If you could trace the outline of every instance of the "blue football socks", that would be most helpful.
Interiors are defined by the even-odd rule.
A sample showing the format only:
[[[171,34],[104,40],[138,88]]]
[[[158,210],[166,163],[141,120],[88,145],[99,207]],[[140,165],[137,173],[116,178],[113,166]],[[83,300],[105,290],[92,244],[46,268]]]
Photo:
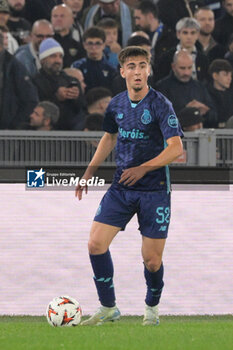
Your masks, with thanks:
[[[96,286],[99,299],[102,305],[106,307],[111,307],[115,306],[115,294],[113,282],[113,275],[114,271],[113,264],[111,256],[109,249],[106,253],[98,255],[91,255],[90,253],[90,258],[94,274],[94,281]]]
[[[145,265],[144,266],[144,275],[146,280],[147,288],[147,292],[145,301],[148,306],[154,306],[158,304],[162,293],[162,291],[164,284],[163,280],[163,276],[164,270],[163,265],[162,263],[159,270],[155,272],[151,272],[147,269]]]

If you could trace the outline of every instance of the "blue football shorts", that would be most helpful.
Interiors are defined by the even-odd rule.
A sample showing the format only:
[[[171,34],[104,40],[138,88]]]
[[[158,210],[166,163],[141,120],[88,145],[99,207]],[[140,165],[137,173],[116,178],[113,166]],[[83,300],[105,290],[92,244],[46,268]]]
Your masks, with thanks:
[[[167,236],[170,219],[170,194],[165,191],[155,191],[151,192],[120,189],[113,186],[111,186],[105,194],[101,201],[94,218],[94,221],[118,227],[124,230],[127,224],[136,213],[137,215],[140,233],[144,236],[152,238],[166,238]]]

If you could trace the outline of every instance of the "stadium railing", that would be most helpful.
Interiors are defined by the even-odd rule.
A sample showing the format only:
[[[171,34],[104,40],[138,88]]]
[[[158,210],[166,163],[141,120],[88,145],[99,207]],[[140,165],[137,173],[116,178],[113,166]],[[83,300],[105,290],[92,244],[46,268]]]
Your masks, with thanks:
[[[60,131],[44,131],[0,130],[0,167],[12,166],[11,167],[40,165],[47,166],[84,166],[88,164],[95,151],[96,142],[101,138],[104,132]],[[192,132],[186,132],[183,139],[184,149],[184,153],[172,166],[200,166],[233,167],[233,130],[229,129],[201,129],[203,130]],[[112,166],[115,164],[114,159],[114,151],[106,160],[104,166]]]

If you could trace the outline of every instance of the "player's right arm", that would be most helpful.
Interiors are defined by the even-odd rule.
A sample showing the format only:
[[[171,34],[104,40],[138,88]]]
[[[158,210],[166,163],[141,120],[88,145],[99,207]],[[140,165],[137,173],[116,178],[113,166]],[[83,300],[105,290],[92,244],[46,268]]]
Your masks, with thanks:
[[[87,180],[91,178],[95,173],[98,168],[104,161],[115,147],[117,139],[117,133],[112,134],[107,132],[105,132],[99,143],[96,151],[84,174],[82,178],[83,179]],[[75,196],[80,200],[82,199],[82,195],[83,187],[78,184],[75,191]],[[87,185],[85,188],[85,192],[87,193]]]

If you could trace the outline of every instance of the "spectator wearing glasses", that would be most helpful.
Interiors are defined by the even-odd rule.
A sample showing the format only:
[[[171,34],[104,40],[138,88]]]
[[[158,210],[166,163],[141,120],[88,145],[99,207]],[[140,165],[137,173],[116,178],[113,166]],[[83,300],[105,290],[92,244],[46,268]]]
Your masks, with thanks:
[[[53,37],[54,33],[52,25],[49,21],[42,19],[44,20],[39,20],[35,22],[32,28],[31,37],[31,43],[21,46],[17,51],[15,56],[26,68],[30,76],[34,77],[41,68],[41,64],[39,58],[39,47],[42,41],[45,39]]]
[[[76,31],[73,27],[73,14],[71,8],[63,4],[54,7],[52,11],[51,17],[51,21],[55,34],[54,38],[59,42],[62,47],[64,51],[64,67],[70,67],[73,62],[85,56],[85,52],[81,43],[76,37]]]
[[[94,26],[88,29],[84,32],[83,39],[83,44],[86,51],[87,57],[74,62],[71,67],[77,68],[81,70],[84,76],[86,86],[86,91],[92,88],[101,86],[112,90],[112,83],[117,73],[115,69],[108,63],[104,55],[105,41],[106,38],[105,33],[102,29]]]

